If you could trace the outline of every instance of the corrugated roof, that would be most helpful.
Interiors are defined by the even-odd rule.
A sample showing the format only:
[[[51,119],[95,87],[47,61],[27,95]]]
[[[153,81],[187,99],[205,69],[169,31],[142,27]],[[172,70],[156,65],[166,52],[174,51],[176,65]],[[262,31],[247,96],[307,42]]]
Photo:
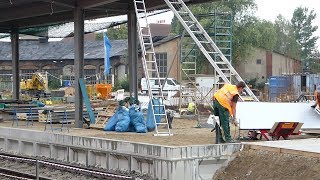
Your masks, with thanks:
[[[74,46],[73,41],[69,42],[60,41],[54,42],[41,43],[38,41],[19,41],[19,60],[53,60],[74,59]],[[103,41],[85,41],[84,46],[84,59],[95,59],[104,58],[104,48]],[[119,56],[125,55],[128,47],[128,43],[127,40],[110,40],[112,47],[110,53],[110,57]],[[0,60],[11,60],[11,42],[0,42]],[[154,46],[157,46],[177,38],[180,36],[169,36],[165,37],[161,36],[153,37]]]
[[[41,43],[38,41],[20,41],[19,46],[20,60],[53,60],[74,59],[74,50],[73,52],[74,46],[73,41],[68,42],[60,41]],[[84,46],[84,59],[104,59],[104,50],[103,41],[85,41]],[[110,40],[111,46],[110,57],[119,56],[125,55],[128,47],[128,40]],[[0,60],[11,60],[11,42],[0,42]],[[165,37],[161,36],[156,36],[158,37],[153,37],[154,46],[157,46],[177,38],[180,36],[169,36]]]
[[[74,46],[73,42],[67,43],[69,42],[53,42],[41,43],[37,41],[20,41],[19,46],[20,60],[51,60],[74,59]],[[104,58],[104,48],[103,41],[86,41],[84,44],[84,59],[93,59]],[[125,55],[128,44],[127,40],[111,40],[112,47],[110,53],[110,57]],[[0,60],[11,60],[11,42],[0,42]]]

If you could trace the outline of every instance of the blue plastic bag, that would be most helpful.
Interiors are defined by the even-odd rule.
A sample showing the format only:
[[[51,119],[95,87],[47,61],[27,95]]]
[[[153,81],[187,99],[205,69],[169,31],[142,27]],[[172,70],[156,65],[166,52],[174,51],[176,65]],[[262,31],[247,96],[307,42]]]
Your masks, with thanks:
[[[115,127],[118,122],[118,118],[119,108],[118,109],[112,117],[110,117],[105,127],[104,126],[104,131],[115,131]]]
[[[140,133],[145,133],[147,132],[147,128],[145,122],[143,114],[139,109],[139,107],[135,106],[134,106],[130,108],[129,113],[131,121],[131,123],[135,130],[135,132]]]
[[[154,106],[154,111],[153,113],[152,110],[152,102],[153,104],[154,105],[160,105],[160,101],[157,99],[153,99],[153,100],[149,102],[148,110],[147,115],[147,119],[146,123],[148,131],[153,131],[155,128],[154,118],[153,114],[164,114],[164,107],[162,106]],[[160,123],[162,118],[162,116],[158,115],[156,115],[155,118],[157,123]]]
[[[129,112],[126,108],[122,108],[119,110],[118,117],[118,121],[115,127],[115,131],[118,132],[128,132],[130,124],[130,121]]]

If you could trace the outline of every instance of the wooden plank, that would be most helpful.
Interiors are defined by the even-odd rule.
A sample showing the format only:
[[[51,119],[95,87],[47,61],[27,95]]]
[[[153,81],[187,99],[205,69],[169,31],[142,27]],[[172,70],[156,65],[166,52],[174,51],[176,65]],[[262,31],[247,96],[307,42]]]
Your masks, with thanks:
[[[101,125],[92,124],[91,126],[90,124],[90,129],[94,129],[103,130],[105,126]]]

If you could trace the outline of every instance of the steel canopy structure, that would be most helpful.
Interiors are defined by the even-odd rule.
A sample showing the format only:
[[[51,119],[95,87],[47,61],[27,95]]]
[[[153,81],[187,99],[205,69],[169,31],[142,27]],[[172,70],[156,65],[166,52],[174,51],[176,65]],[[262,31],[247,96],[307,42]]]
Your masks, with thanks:
[[[78,79],[83,78],[84,60],[84,20],[121,15],[128,15],[128,48],[129,70],[130,93],[137,97],[137,69],[138,49],[137,38],[138,40],[137,29],[137,19],[133,0],[4,0],[0,2],[0,33],[11,33],[12,53],[13,94],[13,99],[19,99],[19,29],[24,29],[28,28],[53,25],[68,22],[74,22],[74,60],[75,78]],[[75,82],[75,127],[82,128],[83,110],[83,99],[78,81]],[[149,11],[168,8],[164,0],[145,0],[146,8]],[[215,0],[185,0],[184,2],[188,4],[212,2]]]
[[[123,15],[127,14],[130,10],[134,9],[133,1],[127,0],[4,0],[0,2],[0,32],[11,32],[11,28],[23,28],[55,24],[74,21],[74,9],[77,8],[83,9],[85,13],[85,19],[93,19],[97,18],[114,16],[119,15]],[[163,0],[146,0],[146,5],[148,10],[150,11],[158,9],[163,9],[168,8]],[[195,3],[210,2],[210,0],[186,0],[185,3]]]

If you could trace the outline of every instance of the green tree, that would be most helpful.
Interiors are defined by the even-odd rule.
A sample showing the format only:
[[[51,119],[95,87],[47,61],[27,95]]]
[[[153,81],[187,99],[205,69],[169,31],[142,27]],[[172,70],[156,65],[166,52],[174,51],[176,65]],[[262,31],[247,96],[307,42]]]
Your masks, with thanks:
[[[272,23],[268,21],[261,21],[254,17],[248,17],[247,19],[243,19],[240,21],[235,23],[234,27],[233,36],[233,60],[234,64],[242,63],[240,61],[246,59],[246,57],[250,56],[252,51],[254,47],[258,47],[263,48],[267,50],[272,50],[276,43],[276,33]]]
[[[115,27],[111,27],[107,29],[107,33],[108,37],[110,40],[127,39],[128,37],[128,29],[127,24],[123,24]],[[103,33],[98,33],[96,36],[96,40],[103,40]]]
[[[286,19],[281,15],[278,15],[276,20],[275,21],[274,25],[276,33],[276,44],[273,50],[278,52],[297,59],[300,59],[301,51],[300,45],[298,43],[295,39],[291,22]]]
[[[228,1],[220,1],[208,3],[198,4],[191,6],[190,5],[190,9],[195,15],[200,14],[213,14],[215,9],[218,12],[231,12],[232,16],[232,42],[233,40],[232,49],[232,60],[233,64],[236,64],[250,55],[252,51],[253,47],[260,47],[272,50],[276,43],[276,31],[275,31],[272,23],[267,21],[261,21],[256,18],[253,13],[257,7],[253,0],[230,0]],[[182,34],[182,27],[175,17],[172,22],[172,33],[178,34]],[[213,21],[212,16],[207,16],[207,18],[198,18],[199,21],[205,29],[211,25],[212,26]],[[204,62],[204,59],[199,60]]]
[[[113,92],[114,90],[114,92],[120,89],[124,89],[125,91],[129,91],[129,85],[130,87],[129,83],[129,79],[127,78],[125,78],[121,80],[116,82],[115,85],[112,89]]]
[[[316,17],[316,12],[315,14],[314,10],[309,11],[309,9],[305,7],[300,7],[296,8],[293,14],[291,21],[293,29],[293,33],[296,40],[300,46],[302,51],[301,55],[301,59],[303,60],[304,67],[305,69],[309,69],[309,61],[312,54],[316,49],[316,41],[317,41],[319,37],[313,35],[313,34],[318,28],[318,26],[313,26],[312,24]]]

